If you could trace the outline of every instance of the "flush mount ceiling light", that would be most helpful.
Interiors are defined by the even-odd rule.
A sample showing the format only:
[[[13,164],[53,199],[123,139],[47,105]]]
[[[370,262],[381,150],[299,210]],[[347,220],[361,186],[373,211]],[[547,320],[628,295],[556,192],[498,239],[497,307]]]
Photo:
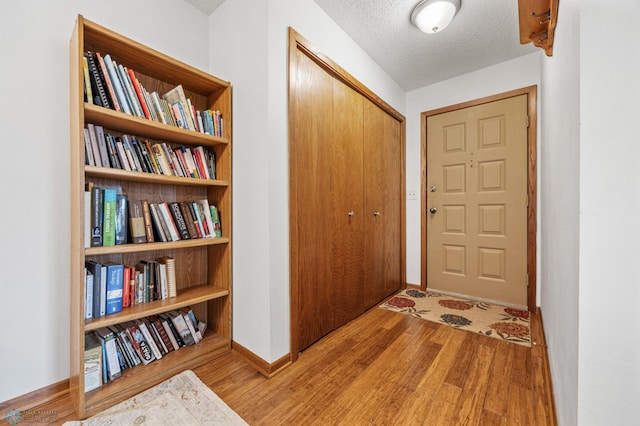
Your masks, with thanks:
[[[422,0],[414,9],[411,15],[411,22],[422,31],[428,34],[433,34],[444,30],[450,23],[460,7],[460,0]]]

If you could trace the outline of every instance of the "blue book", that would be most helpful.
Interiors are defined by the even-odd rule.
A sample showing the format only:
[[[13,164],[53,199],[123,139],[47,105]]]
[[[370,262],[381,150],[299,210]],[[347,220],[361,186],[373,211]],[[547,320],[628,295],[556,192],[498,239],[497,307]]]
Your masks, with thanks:
[[[106,302],[106,315],[122,311],[123,287],[123,283],[124,265],[120,264],[111,264],[106,265],[107,271]]]
[[[103,194],[103,224],[102,228],[103,240],[103,246],[114,246],[116,241],[116,234],[115,230],[116,226],[116,202],[117,196],[115,189],[104,189]]]

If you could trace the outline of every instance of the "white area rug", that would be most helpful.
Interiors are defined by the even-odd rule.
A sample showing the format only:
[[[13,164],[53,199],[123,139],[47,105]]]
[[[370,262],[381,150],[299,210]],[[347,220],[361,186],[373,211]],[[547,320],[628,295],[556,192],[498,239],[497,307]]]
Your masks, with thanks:
[[[65,426],[86,425],[90,426],[107,425],[147,425],[151,426],[200,425],[222,425],[227,426],[246,425],[248,424],[211,390],[189,369],[163,382],[86,420],[66,422]]]

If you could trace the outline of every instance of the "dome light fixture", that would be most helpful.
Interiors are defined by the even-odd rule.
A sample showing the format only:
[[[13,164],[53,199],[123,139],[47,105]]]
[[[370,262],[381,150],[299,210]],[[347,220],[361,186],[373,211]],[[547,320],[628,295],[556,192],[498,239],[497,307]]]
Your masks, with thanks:
[[[414,9],[411,15],[411,22],[422,31],[428,34],[434,34],[443,30],[449,25],[453,18],[460,8],[460,0],[422,0]]]

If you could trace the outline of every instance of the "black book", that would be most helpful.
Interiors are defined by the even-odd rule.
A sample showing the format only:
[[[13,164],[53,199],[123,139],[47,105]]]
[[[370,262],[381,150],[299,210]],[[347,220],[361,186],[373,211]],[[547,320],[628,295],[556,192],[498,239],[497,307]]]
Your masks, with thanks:
[[[103,223],[103,192],[101,188],[94,185],[92,189],[91,198],[91,214],[90,218],[91,222],[91,247],[99,247],[103,245],[102,225]]]
[[[100,308],[101,300],[100,296],[101,292],[101,271],[102,265],[94,261],[86,261],[85,266],[89,272],[93,273],[93,299],[91,307],[87,306],[87,309],[92,309],[93,318],[100,318]]]
[[[88,63],[90,78],[92,85],[92,90],[94,94],[94,103],[107,108],[112,108],[107,89],[105,86],[105,81],[100,68],[96,62],[97,60],[93,51],[86,54]]]
[[[180,334],[175,327],[172,321],[170,316],[166,313],[163,313],[158,315],[163,321],[166,321],[179,347],[181,347],[185,346],[185,344],[180,335]]]
[[[181,237],[184,240],[190,239],[190,235],[185,219],[182,214],[179,202],[170,202],[169,205],[169,209],[174,219],[176,226]]]

